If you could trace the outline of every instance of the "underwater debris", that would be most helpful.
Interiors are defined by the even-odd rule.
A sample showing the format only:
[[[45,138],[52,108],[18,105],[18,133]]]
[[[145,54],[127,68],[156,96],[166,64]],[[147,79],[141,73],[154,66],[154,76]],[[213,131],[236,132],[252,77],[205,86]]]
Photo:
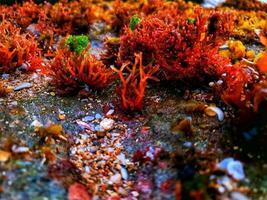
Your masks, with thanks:
[[[133,65],[131,66],[129,62],[122,65],[120,69],[116,69],[114,66],[113,69],[118,74],[120,81],[120,85],[117,89],[118,94],[120,95],[121,101],[121,105],[123,109],[132,111],[141,109],[143,105],[143,100],[145,93],[147,82],[149,79],[157,81],[158,80],[157,78],[153,76],[156,72],[158,72],[159,67],[145,66],[143,64],[143,58],[142,54],[135,54],[135,60]]]

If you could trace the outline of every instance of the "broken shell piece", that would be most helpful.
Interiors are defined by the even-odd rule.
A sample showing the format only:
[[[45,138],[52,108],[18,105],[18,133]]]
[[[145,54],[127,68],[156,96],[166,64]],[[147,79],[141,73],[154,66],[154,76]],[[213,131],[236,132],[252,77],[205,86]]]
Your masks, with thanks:
[[[207,116],[214,117],[217,115],[217,117],[219,121],[223,121],[224,119],[224,112],[218,107],[214,106],[210,106],[206,108],[205,109],[204,111]]]
[[[32,126],[36,128],[37,127],[41,127],[44,125],[42,123],[37,120],[34,120],[31,124],[30,126]]]
[[[28,147],[22,147],[15,145],[13,145],[12,148],[11,147],[13,153],[26,153],[30,150],[29,149]]]

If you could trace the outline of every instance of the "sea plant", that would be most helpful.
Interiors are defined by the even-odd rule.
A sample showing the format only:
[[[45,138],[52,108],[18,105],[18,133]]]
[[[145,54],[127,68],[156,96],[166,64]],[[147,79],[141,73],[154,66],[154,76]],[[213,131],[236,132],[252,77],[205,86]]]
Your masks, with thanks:
[[[121,101],[121,105],[124,110],[128,110],[132,111],[141,109],[143,105],[143,97],[144,99],[147,83],[149,79],[157,81],[158,80],[157,78],[153,76],[158,70],[159,68],[155,66],[154,67],[150,65],[148,66],[144,66],[142,60],[143,60],[142,53],[135,55],[135,59],[134,64],[129,63],[125,63],[118,69],[114,67],[113,66],[113,70],[118,74],[120,80],[120,84],[117,89],[118,94],[120,95]]]
[[[0,57],[6,59],[0,59],[0,73],[7,72],[11,71],[19,67],[24,63],[28,65],[27,70],[33,70],[41,68],[42,59],[40,55],[40,51],[34,37],[29,34],[23,34],[20,29],[6,20],[5,20],[0,23]]]
[[[66,42],[65,42],[67,46],[68,46],[70,50],[77,53],[77,54],[81,54],[85,49],[87,49],[89,43],[89,39],[88,36],[83,35],[73,36],[75,35],[71,35],[67,37]]]
[[[51,68],[51,75],[54,77],[53,80],[60,94],[70,94],[78,92],[82,85],[82,84],[86,84],[95,89],[100,89],[106,87],[110,83],[110,79],[113,75],[113,71],[105,66],[102,62],[96,59],[96,57],[88,53],[90,46],[91,45],[87,45],[87,48],[80,52],[72,51],[68,46],[64,45],[60,48],[59,48],[57,52],[55,57],[51,63],[50,70]]]
[[[206,11],[197,9],[194,14],[182,16],[174,16],[159,14],[149,16],[143,19],[136,27],[133,31],[129,28],[126,28],[124,33],[120,39],[120,46],[118,56],[118,64],[128,61],[133,62],[135,53],[143,52],[144,64],[151,64],[155,66],[160,66],[160,70],[165,79],[180,80],[196,79],[205,80],[205,77],[220,75],[222,68],[229,63],[229,59],[224,58],[218,54],[219,47],[222,43],[224,34],[225,36],[232,27],[231,21],[225,25],[224,20],[229,19],[231,15],[219,13],[206,13]]]

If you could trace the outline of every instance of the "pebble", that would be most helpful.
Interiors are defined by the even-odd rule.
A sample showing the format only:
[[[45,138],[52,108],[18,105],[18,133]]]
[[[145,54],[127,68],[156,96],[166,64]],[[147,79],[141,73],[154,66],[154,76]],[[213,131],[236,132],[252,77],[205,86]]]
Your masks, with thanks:
[[[120,174],[116,174],[110,177],[110,181],[113,183],[118,184],[121,182],[121,178],[122,178]]]
[[[8,78],[9,80],[10,75],[8,74],[4,74],[6,73],[2,74],[2,78],[7,80]]]
[[[93,121],[95,118],[94,116],[84,116],[86,117],[82,118],[82,121],[87,122]]]
[[[128,173],[126,168],[122,167],[121,166],[121,170],[119,171],[121,171],[121,175],[124,180],[127,180],[128,178]]]
[[[31,124],[30,126],[35,127],[41,127],[44,125],[42,123],[37,120],[34,120]]]
[[[131,192],[134,197],[138,197],[139,195],[140,194],[136,191],[133,191]]]
[[[13,145],[11,149],[12,149],[12,152],[17,153],[25,153],[29,151],[29,148],[27,147],[18,147],[17,145]]]
[[[248,198],[246,196],[239,192],[232,192],[231,195],[231,200],[248,200]]]
[[[123,165],[126,165],[127,164],[127,160],[126,159],[125,154],[122,153],[117,156],[118,161],[119,159]]]
[[[100,131],[104,131],[111,130],[113,128],[114,124],[114,120],[112,119],[104,118],[100,123]]]
[[[95,116],[95,119],[101,119],[102,117],[98,112]]]
[[[19,91],[25,89],[33,87],[32,86],[32,84],[30,83],[22,83],[22,84],[18,86],[15,88],[14,87],[14,91]]]
[[[109,110],[106,114],[106,116],[109,116],[113,114],[114,113],[114,109]]]
[[[17,101],[13,101],[9,104],[12,106],[17,106],[18,104],[18,102]]]
[[[82,128],[88,129],[92,131],[94,130],[94,127],[90,124],[88,124],[80,120],[76,120],[76,123]]]

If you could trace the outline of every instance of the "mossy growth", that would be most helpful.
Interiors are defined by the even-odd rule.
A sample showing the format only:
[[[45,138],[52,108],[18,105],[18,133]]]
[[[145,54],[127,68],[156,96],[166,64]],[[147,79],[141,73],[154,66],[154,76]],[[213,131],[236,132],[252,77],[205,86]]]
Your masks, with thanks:
[[[129,26],[131,30],[134,30],[136,26],[140,23],[141,20],[138,15],[133,15],[130,20]]]
[[[69,35],[71,36],[68,36],[65,43],[69,48],[72,51],[78,53],[76,54],[81,54],[88,46],[89,40],[88,36],[82,35],[73,36],[75,35]]]

